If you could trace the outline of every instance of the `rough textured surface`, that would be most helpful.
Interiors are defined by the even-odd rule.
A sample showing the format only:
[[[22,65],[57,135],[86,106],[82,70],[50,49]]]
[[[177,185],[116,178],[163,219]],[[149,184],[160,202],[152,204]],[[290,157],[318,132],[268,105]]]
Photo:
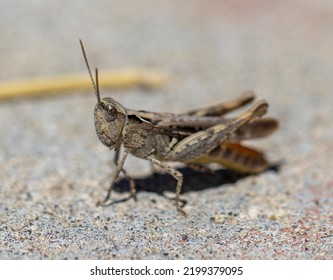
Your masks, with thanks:
[[[92,66],[98,66],[102,72],[106,68],[120,69],[136,66],[167,73],[171,76],[167,87],[160,91],[147,92],[141,89],[122,91],[104,91],[103,96],[112,96],[127,107],[148,110],[177,112],[226,100],[247,89],[254,89],[260,98],[266,98],[270,104],[270,115],[280,118],[281,128],[273,137],[254,143],[267,151],[271,160],[284,162],[279,172],[269,171],[259,175],[242,178],[232,173],[221,170],[214,176],[183,169],[186,178],[183,198],[188,201],[185,209],[189,214],[188,218],[179,215],[168,199],[161,195],[163,191],[168,197],[173,196],[175,181],[167,175],[151,175],[149,163],[130,157],[126,163],[129,174],[137,178],[139,190],[137,203],[132,200],[106,208],[95,207],[96,201],[104,195],[112,168],[112,153],[99,143],[94,130],[92,111],[96,101],[92,93],[75,93],[65,96],[2,102],[0,108],[0,259],[7,259],[309,259],[333,259],[333,177],[332,173],[333,143],[332,77],[333,69],[333,5],[331,1],[219,1],[215,0],[173,1],[32,1],[1,1],[0,32],[0,50],[1,80],[32,77],[85,71],[77,38],[84,40]],[[126,196],[127,182],[122,180],[112,197],[119,199]]]

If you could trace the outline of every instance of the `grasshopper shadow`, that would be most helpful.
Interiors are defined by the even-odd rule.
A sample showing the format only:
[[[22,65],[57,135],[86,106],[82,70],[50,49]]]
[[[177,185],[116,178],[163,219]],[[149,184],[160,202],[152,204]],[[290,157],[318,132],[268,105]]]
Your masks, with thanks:
[[[221,187],[225,185],[234,183],[241,179],[251,176],[255,176],[257,175],[243,174],[227,169],[220,169],[213,172],[205,172],[197,171],[187,167],[186,167],[176,169],[183,174],[184,181],[181,193],[185,193],[191,191],[199,191],[211,188]],[[133,179],[134,181],[137,193],[143,191],[156,193],[165,197],[164,192],[167,191],[175,193],[176,191],[176,181],[169,173],[155,173],[145,177]],[[113,190],[119,193],[130,193],[130,187],[128,179],[122,178],[114,186]],[[278,163],[271,166],[267,171],[279,172],[282,163]],[[130,199],[131,195],[126,198],[115,200],[104,206],[108,206],[117,203],[124,202]],[[180,200],[184,207],[186,200]]]
[[[201,191],[207,189],[219,187],[237,182],[237,181],[250,176],[256,176],[261,175],[245,174],[240,173],[227,169],[219,169],[212,172],[205,172],[194,170],[188,167],[184,167],[176,169],[183,174],[184,182],[183,180],[182,194],[191,191]],[[162,195],[165,191],[174,192],[176,191],[176,181],[169,173],[153,173],[153,174],[140,178],[134,178],[137,193],[141,191],[152,192]],[[114,185],[114,191],[121,193],[129,192],[130,188],[128,179],[122,178]],[[279,162],[274,164],[264,172],[271,171],[278,173],[283,162]]]
[[[221,186],[234,183],[249,176],[255,176],[257,175],[243,174],[227,169],[223,169],[215,170],[213,173],[209,172],[203,172],[194,170],[188,167],[184,167],[176,169],[183,174],[184,182],[183,180],[182,194],[191,191],[199,191],[211,188],[221,187]],[[174,192],[176,191],[176,180],[172,176],[167,173],[155,173],[142,178],[134,178],[137,193],[141,191],[152,192],[162,195],[165,191]],[[122,178],[114,185],[114,191],[121,193],[129,192],[130,190],[128,179]],[[278,171],[278,166],[273,166],[268,170]]]

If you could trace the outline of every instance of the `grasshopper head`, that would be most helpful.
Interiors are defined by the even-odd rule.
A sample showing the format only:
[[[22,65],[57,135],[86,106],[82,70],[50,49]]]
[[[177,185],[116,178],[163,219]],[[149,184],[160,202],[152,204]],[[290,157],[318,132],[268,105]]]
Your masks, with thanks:
[[[95,72],[95,81],[92,74],[90,68],[82,41],[80,41],[81,48],[83,55],[91,80],[98,103],[95,107],[94,116],[95,126],[98,137],[101,142],[106,146],[112,149],[118,147],[121,142],[122,138],[123,131],[126,125],[127,121],[127,111],[122,105],[111,98],[104,98],[101,100],[100,96],[98,78],[98,71],[96,67]]]
[[[114,148],[117,144],[121,142],[122,134],[126,124],[127,120],[127,114],[126,110],[122,105],[111,98],[107,97],[98,102],[96,106],[95,105],[94,117],[96,132],[100,141],[107,147]]]

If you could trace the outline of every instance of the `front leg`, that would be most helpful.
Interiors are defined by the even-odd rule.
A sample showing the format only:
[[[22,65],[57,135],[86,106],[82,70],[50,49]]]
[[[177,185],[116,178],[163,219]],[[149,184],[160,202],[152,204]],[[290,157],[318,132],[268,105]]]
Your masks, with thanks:
[[[117,180],[118,177],[120,172],[123,171],[123,166],[128,153],[127,151],[124,151],[121,158],[116,164],[116,169],[112,175],[111,183],[106,196],[104,200],[97,203],[97,206],[106,206],[106,203],[109,199],[116,180]]]
[[[136,190],[135,183],[132,177],[131,178],[123,167],[121,170],[121,171],[124,175],[127,180],[129,181],[130,187],[130,198],[133,197],[135,201],[137,200],[136,195]],[[120,147],[121,149],[120,145],[115,151],[113,162],[116,167],[118,164],[120,152]]]

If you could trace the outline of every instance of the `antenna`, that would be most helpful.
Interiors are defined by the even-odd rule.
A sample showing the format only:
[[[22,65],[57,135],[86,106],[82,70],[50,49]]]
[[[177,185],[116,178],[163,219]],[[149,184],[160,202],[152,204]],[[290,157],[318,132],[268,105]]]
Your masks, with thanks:
[[[93,85],[94,91],[98,101],[98,103],[101,103],[100,95],[99,91],[98,76],[98,71],[96,67],[95,71],[95,75],[96,83],[95,82],[90,68],[86,53],[82,42],[80,38],[79,40],[80,44],[84,59],[89,73],[89,75]]]
[[[98,98],[100,103],[99,85],[98,72],[98,71],[97,67],[96,69],[95,67],[95,74],[96,88],[96,92],[98,93],[98,97],[97,100]]]

